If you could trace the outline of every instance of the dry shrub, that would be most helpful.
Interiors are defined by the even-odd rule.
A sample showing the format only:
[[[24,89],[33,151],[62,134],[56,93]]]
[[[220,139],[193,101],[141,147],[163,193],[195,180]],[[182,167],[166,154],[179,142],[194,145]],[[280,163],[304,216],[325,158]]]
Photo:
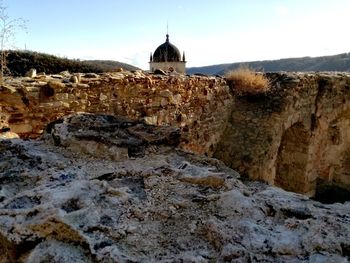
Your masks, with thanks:
[[[231,88],[241,95],[254,95],[261,94],[267,92],[270,88],[270,83],[268,79],[261,73],[257,73],[250,69],[245,67],[242,67],[235,70],[230,71],[225,74],[226,79]]]

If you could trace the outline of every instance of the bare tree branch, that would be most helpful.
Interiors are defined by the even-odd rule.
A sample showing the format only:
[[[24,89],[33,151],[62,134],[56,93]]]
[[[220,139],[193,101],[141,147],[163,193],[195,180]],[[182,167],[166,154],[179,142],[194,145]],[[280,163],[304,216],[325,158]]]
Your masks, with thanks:
[[[9,16],[7,12],[7,7],[4,5],[2,0],[0,0],[0,67],[1,65],[0,72],[0,84],[3,84],[4,72],[8,69],[6,59],[8,54],[8,50],[14,47],[16,33],[20,30],[26,30],[26,25],[27,21],[22,18],[18,18],[12,19]]]

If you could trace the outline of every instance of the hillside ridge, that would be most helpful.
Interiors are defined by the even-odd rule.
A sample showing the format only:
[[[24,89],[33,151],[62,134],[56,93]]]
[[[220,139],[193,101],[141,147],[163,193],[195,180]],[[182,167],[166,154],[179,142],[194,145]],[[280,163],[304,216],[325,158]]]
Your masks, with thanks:
[[[63,58],[48,54],[31,51],[25,51],[11,50],[6,52],[8,53],[6,61],[8,69],[5,72],[5,74],[17,77],[20,76],[24,76],[29,69],[35,68],[39,72],[43,72],[47,74],[57,74],[63,71],[68,71],[72,73],[79,73],[77,72],[86,73],[100,73],[112,71],[118,68],[122,68],[125,70],[132,71],[140,69],[129,64],[110,60],[107,61],[103,60],[82,60]]]
[[[193,74],[198,73],[210,75],[224,75],[228,71],[236,69],[242,66],[246,66],[253,69],[258,71],[269,72],[276,72],[281,71],[294,72],[323,71],[350,71],[350,53],[343,53],[337,55],[314,57],[286,58],[275,60],[268,60],[258,61],[242,62],[219,64],[200,67],[195,67],[187,68],[187,74]]]

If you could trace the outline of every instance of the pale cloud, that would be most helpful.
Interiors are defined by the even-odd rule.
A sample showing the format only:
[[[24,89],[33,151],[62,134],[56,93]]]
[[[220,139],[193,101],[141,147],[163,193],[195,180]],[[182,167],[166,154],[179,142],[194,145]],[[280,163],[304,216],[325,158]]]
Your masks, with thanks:
[[[119,59],[121,63],[122,62],[127,63],[140,68],[144,70],[148,70],[149,66],[148,64],[149,60],[149,55],[150,54],[146,55],[146,52],[136,52],[127,57],[121,57],[123,58]]]
[[[281,16],[287,16],[289,13],[288,8],[287,8],[284,6],[277,6],[275,10],[278,15]]]

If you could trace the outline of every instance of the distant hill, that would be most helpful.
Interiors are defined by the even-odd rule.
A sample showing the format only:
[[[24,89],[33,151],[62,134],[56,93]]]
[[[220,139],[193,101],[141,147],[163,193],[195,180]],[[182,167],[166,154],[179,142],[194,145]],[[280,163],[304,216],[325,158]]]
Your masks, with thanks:
[[[140,70],[140,68],[138,68],[129,64],[124,63],[116,61],[108,60],[85,60],[82,62],[88,65],[95,66],[96,66],[104,70],[102,71],[105,72],[116,70],[114,69],[118,68],[122,68],[125,70],[131,71],[136,70]]]
[[[137,70],[138,68],[128,64],[115,61],[92,60],[86,61],[75,60],[64,58],[62,58],[47,54],[29,51],[8,51],[7,62],[7,66],[9,70],[9,74],[13,76],[24,76],[26,72],[32,68],[36,68],[37,72],[44,72],[47,74],[56,74],[63,71],[67,70],[72,73],[81,72],[88,72],[99,73],[111,71],[117,68],[122,68],[125,70]]]
[[[299,71],[303,72],[308,71],[350,71],[350,53],[345,53],[337,55],[317,57],[313,57],[291,58],[275,60],[257,61],[248,62],[232,63],[215,65],[200,67],[196,67],[188,68],[187,71],[188,74],[193,74],[198,73],[210,75],[224,75],[226,71],[232,70],[238,68],[243,65],[255,70],[267,72],[284,71]]]

